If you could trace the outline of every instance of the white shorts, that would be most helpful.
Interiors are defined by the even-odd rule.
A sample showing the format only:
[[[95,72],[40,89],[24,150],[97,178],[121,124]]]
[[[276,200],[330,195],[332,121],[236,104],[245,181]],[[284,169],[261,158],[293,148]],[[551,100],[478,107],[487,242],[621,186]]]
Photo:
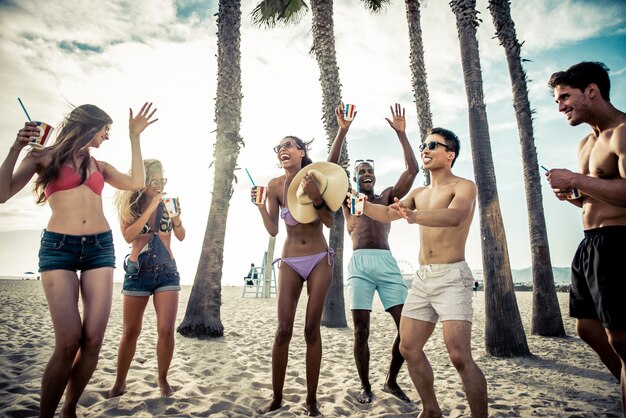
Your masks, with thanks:
[[[450,264],[436,264],[420,266],[413,278],[412,284],[403,307],[402,316],[427,322],[435,323],[439,320],[443,321],[458,320],[472,322],[473,313],[472,302],[472,289],[474,280],[470,269],[465,261],[461,261]]]

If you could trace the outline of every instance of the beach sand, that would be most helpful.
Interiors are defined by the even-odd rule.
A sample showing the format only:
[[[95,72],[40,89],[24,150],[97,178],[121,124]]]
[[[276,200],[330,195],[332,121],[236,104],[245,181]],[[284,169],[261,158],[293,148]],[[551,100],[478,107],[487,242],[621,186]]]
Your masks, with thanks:
[[[92,417],[114,417],[118,416],[237,417],[255,416],[255,409],[265,404],[271,397],[271,350],[276,323],[276,299],[241,298],[242,287],[223,287],[221,317],[225,332],[224,338],[202,341],[176,335],[176,349],[168,378],[175,391],[174,398],[160,399],[156,378],[156,318],[151,304],[147,306],[142,333],[127,381],[127,392],[119,398],[107,399],[106,395],[115,378],[116,354],[122,328],[120,284],[115,284],[114,303],[98,366],[79,403],[78,415]],[[607,417],[620,416],[619,386],[589,347],[575,335],[573,319],[567,317],[567,293],[558,294],[567,334],[567,338],[526,337],[534,358],[497,358],[486,355],[484,348],[484,294],[480,291],[474,299],[474,321],[472,342],[476,361],[487,378],[490,417]],[[0,416],[16,417],[35,416],[37,412],[41,376],[53,348],[54,336],[41,283],[36,281],[0,281]],[[421,405],[404,365],[398,380],[413,402],[407,404],[382,391],[395,330],[390,316],[383,312],[381,303],[376,299],[371,320],[370,347],[371,354],[370,377],[375,397],[372,405],[359,405],[354,398],[360,387],[352,353],[352,327],[341,329],[321,328],[324,350],[318,393],[319,405],[324,416],[373,417],[416,417]],[[425,349],[434,371],[436,392],[445,417],[470,416],[459,375],[448,360],[439,324]],[[303,316],[307,297],[304,291],[296,318],[284,391],[284,407],[266,416],[281,417],[305,416],[305,345],[303,335]],[[517,292],[517,298],[525,329],[529,333],[532,297],[531,292]],[[183,318],[191,286],[184,286],[181,295],[177,324]],[[347,310],[348,323],[352,319]]]

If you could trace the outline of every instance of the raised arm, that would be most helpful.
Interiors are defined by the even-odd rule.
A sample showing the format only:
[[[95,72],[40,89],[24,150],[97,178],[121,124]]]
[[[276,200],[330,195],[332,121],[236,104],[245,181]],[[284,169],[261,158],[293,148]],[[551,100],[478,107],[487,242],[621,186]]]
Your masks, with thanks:
[[[333,163],[338,164],[341,156],[341,152],[344,141],[347,134],[352,121],[345,120],[343,111],[344,105],[342,102],[335,110],[335,112],[339,128],[337,134],[329,152],[328,161]],[[357,111],[355,111],[354,115],[356,118]]]
[[[114,187],[121,190],[137,190],[142,189],[145,185],[145,176],[140,144],[140,134],[149,126],[159,120],[152,118],[157,109],[156,108],[151,111],[152,103],[145,102],[138,114],[134,117],[132,109],[129,109],[129,133],[131,144],[131,148],[132,158],[130,175],[122,173],[109,164],[103,163],[103,174],[105,181]]]
[[[0,203],[4,203],[22,189],[34,175],[37,170],[37,159],[30,154],[25,157],[16,171],[13,171],[21,150],[29,143],[31,137],[40,135],[39,130],[34,122],[26,122],[23,128],[19,130],[15,142],[10,148],[8,153],[0,168]]]
[[[407,222],[430,227],[455,227],[459,225],[470,216],[474,207],[477,193],[476,185],[468,180],[462,179],[457,182],[454,188],[454,196],[447,208],[427,210],[414,210],[406,205],[406,201],[415,202],[415,198],[398,201],[390,206],[391,209],[397,211],[399,215],[405,218]],[[410,197],[416,192],[414,190]]]
[[[401,175],[391,191],[389,198],[389,203],[393,202],[395,198],[401,199],[409,192],[419,171],[418,164],[414,153],[406,135],[406,130],[405,109],[400,106],[397,102],[394,107],[390,105],[392,119],[385,118],[391,127],[395,131],[402,146],[406,169]]]

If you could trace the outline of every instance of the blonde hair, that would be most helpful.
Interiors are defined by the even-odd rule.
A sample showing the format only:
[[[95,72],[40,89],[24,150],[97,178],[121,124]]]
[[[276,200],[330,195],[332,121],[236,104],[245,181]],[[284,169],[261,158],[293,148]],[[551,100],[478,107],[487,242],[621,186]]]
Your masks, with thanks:
[[[152,159],[143,160],[145,172],[145,184],[144,189],[132,191],[120,190],[115,193],[114,199],[114,203],[118,212],[119,221],[127,224],[131,224],[141,215],[140,211],[141,205],[144,201],[144,192],[146,188],[154,178],[154,174],[158,172],[164,172],[160,160]]]

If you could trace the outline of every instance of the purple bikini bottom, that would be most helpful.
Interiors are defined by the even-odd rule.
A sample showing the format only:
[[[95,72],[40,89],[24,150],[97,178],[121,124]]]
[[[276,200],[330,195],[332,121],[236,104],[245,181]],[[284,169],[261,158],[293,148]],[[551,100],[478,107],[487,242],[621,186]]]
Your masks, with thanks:
[[[329,265],[333,265],[334,259],[334,250],[328,247],[327,251],[305,256],[277,258],[273,263],[284,262],[300,275],[303,280],[306,281],[311,272],[320,261],[327,255]]]

